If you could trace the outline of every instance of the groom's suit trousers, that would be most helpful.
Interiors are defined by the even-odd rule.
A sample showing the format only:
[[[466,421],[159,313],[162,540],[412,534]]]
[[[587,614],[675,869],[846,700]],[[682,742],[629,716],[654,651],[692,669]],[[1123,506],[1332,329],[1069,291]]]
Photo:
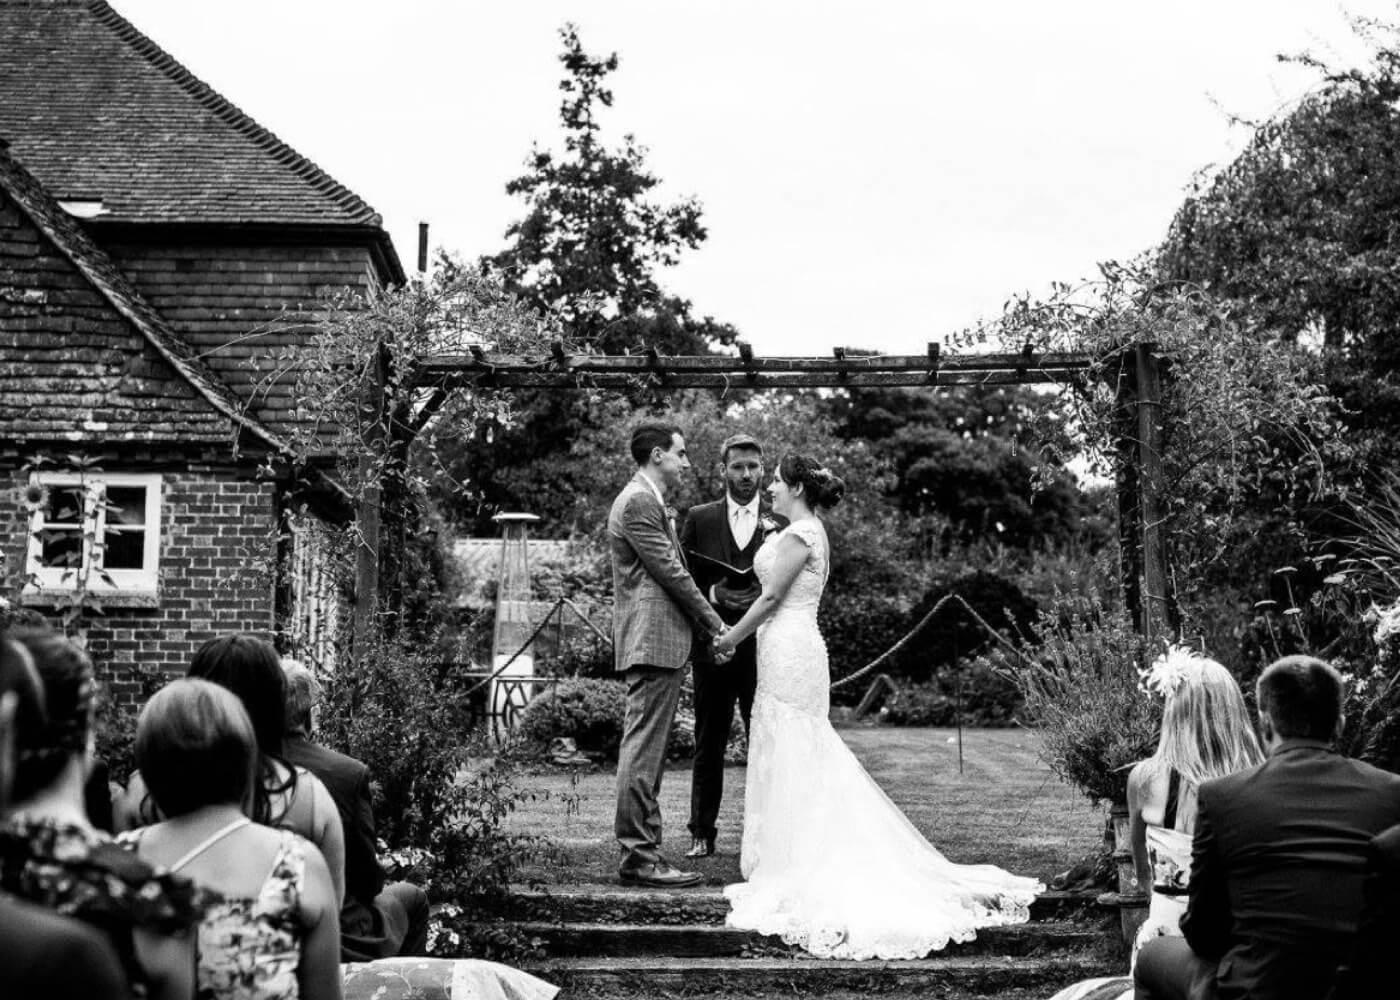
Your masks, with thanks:
[[[622,852],[621,869],[633,869],[657,862],[662,838],[661,814],[658,797],[665,766],[667,745],[684,676],[684,669],[670,669],[647,665],[634,665],[624,672],[627,694],[623,735],[619,749],[615,833]]]

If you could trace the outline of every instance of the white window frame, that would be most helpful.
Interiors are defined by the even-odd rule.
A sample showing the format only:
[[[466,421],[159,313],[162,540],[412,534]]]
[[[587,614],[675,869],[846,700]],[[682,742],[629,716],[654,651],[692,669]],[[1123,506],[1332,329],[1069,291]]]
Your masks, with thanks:
[[[45,528],[45,504],[37,505],[31,516],[26,562],[26,594],[69,594],[81,589],[95,595],[156,594],[158,587],[158,564],[161,538],[162,478],[159,474],[95,473],[38,471],[31,473],[30,483],[46,491],[77,486],[84,488],[84,509],[82,513],[82,556],[79,566],[52,567],[43,565],[41,533]],[[145,534],[141,569],[106,568],[100,564],[106,536],[106,488],[110,487],[144,487],[146,491]]]

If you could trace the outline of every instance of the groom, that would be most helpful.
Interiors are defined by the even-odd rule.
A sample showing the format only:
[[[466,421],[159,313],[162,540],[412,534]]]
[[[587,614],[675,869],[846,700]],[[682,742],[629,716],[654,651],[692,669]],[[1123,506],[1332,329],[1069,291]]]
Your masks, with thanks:
[[[681,887],[700,882],[700,874],[676,870],[659,854],[662,832],[658,799],[668,740],[696,627],[710,640],[728,628],[696,586],[685,565],[671,514],[664,501],[665,491],[675,489],[690,465],[682,432],[672,424],[652,422],[640,424],[632,433],[630,450],[638,470],[613,503],[607,523],[614,584],[614,635],[615,669],[623,673],[628,691],[618,764],[615,832],[622,854],[618,875],[623,882],[651,887]]]

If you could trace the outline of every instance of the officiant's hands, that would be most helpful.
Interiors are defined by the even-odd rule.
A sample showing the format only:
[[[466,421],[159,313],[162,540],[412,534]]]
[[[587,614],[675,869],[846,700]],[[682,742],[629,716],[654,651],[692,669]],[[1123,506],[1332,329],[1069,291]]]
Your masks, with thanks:
[[[750,606],[761,596],[762,590],[761,585],[755,584],[742,588],[732,588],[722,583],[714,585],[714,593],[715,603],[728,610],[739,612],[747,611]]]

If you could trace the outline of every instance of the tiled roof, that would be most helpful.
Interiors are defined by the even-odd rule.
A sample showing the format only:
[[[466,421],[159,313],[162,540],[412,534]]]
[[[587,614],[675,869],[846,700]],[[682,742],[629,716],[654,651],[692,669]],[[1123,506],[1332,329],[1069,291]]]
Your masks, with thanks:
[[[167,364],[222,417],[240,426],[280,454],[291,455],[291,446],[245,413],[242,401],[226,387],[156,313],[109,258],[53,199],[28,171],[0,145],[0,189],[111,306],[133,326]],[[22,297],[24,289],[16,287],[14,294]]]
[[[102,220],[134,222],[250,223],[380,226],[380,217],[365,202],[206,85],[109,6],[95,0],[0,0],[0,136],[49,191],[59,199],[100,199],[107,213]]]

